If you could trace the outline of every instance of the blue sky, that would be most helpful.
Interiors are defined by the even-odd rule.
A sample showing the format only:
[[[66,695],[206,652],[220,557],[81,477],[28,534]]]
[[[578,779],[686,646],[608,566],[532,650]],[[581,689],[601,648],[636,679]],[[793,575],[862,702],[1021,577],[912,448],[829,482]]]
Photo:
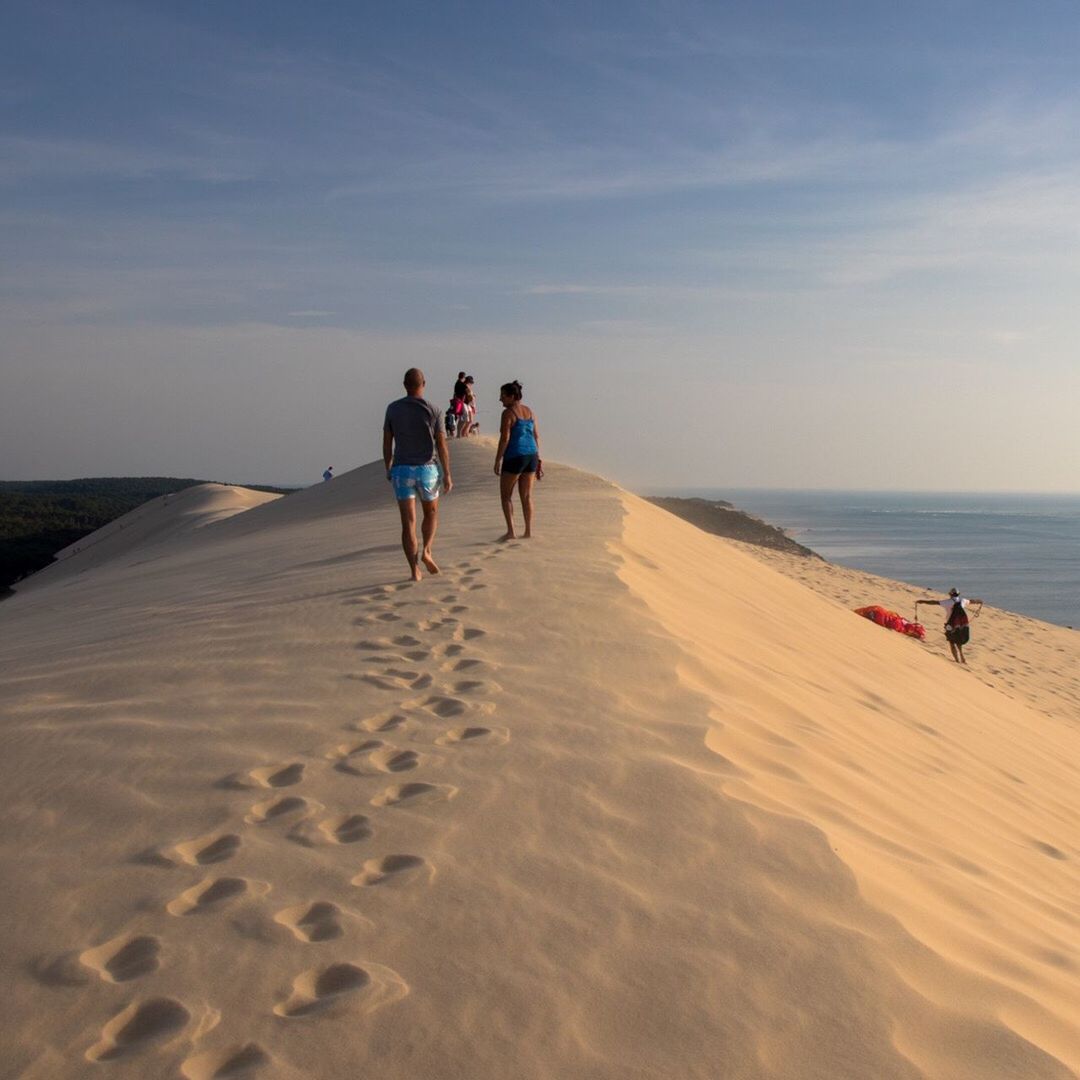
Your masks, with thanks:
[[[501,380],[522,378],[554,456],[598,470],[632,487],[741,486],[1075,490],[1080,489],[1075,299],[1080,285],[1080,12],[1074,4],[818,4],[560,4],[8,3],[0,59],[0,360],[8,390],[0,399],[0,472],[5,478],[160,472],[278,483],[315,479],[331,460],[339,470],[377,457],[381,409],[413,362],[446,387],[460,366],[476,373],[485,407]],[[963,450],[948,449],[959,413]]]

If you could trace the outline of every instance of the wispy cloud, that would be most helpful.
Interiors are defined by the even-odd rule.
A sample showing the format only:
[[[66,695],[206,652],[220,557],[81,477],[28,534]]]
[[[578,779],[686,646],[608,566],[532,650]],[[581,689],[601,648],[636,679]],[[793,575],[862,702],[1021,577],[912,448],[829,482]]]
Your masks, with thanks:
[[[1080,177],[1068,173],[1010,179],[990,186],[976,186],[878,205],[873,222],[856,231],[833,239],[824,246],[822,272],[826,281],[838,285],[862,285],[928,271],[984,276],[995,273],[1028,274],[1064,274],[1065,280],[1076,279],[1080,240]]]

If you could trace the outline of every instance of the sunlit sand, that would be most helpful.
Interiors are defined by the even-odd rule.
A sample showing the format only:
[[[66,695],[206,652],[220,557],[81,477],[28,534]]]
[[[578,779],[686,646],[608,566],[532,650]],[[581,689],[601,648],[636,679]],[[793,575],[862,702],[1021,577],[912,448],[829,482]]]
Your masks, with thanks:
[[[399,517],[379,462],[282,499],[211,484],[149,505],[25,583],[0,608],[4,903],[5,1069],[18,1076],[418,1078],[949,1078],[955,1080],[1067,1078],[1080,1068],[1080,847],[1080,650],[1075,633],[990,609],[974,624],[968,671],[952,664],[933,624],[924,645],[878,628],[849,611],[862,602],[906,608],[907,587],[713,537],[595,476],[546,462],[531,543],[507,542],[486,441],[453,443],[455,490],[443,500],[434,554],[442,573],[411,583],[399,542]]]

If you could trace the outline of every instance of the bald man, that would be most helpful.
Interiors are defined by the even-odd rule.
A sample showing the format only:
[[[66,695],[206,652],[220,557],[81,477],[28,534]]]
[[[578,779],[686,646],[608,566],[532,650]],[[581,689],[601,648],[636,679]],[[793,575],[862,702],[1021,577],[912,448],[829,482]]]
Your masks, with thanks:
[[[432,574],[439,574],[439,568],[432,555],[432,546],[437,528],[440,479],[436,456],[442,468],[442,488],[448,494],[452,488],[449,454],[440,411],[424,399],[425,377],[418,368],[410,368],[403,377],[406,396],[391,403],[386,410],[383,439],[383,457],[388,480],[392,483],[402,522],[402,543],[413,581],[421,581],[420,563]],[[418,495],[422,507],[421,545],[417,542],[415,504]]]

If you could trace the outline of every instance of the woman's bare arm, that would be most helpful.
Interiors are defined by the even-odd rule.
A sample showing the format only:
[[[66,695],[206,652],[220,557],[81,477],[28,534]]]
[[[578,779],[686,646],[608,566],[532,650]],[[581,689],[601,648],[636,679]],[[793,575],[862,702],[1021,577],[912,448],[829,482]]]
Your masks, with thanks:
[[[497,476],[501,473],[501,467],[503,458],[509,439],[510,430],[514,419],[512,410],[508,408],[503,411],[500,423],[500,433],[495,462],[494,471]]]

